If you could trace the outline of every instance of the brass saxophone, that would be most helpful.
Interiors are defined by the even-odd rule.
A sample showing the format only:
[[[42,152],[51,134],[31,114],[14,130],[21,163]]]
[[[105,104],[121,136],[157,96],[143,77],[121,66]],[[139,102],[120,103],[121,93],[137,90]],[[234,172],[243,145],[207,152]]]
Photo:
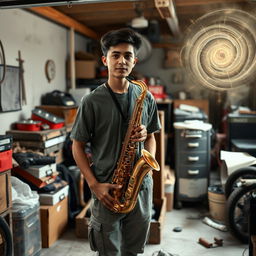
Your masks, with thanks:
[[[136,153],[137,147],[138,142],[133,142],[131,138],[134,132],[134,128],[135,128],[141,124],[142,113],[143,109],[143,102],[146,96],[147,92],[147,85],[142,81],[134,81],[133,79],[132,83],[137,85],[141,87],[141,94],[136,100],[133,111],[125,137],[122,147],[121,153],[118,161],[117,166],[112,178],[112,183],[122,185],[122,189],[113,189],[111,192],[115,199],[112,211],[119,213],[128,213],[134,208],[137,201],[137,198],[142,181],[146,174],[153,169],[159,171],[160,169],[159,165],[155,159],[148,151],[144,149],[142,150],[140,159],[136,162],[134,168],[133,166]]]

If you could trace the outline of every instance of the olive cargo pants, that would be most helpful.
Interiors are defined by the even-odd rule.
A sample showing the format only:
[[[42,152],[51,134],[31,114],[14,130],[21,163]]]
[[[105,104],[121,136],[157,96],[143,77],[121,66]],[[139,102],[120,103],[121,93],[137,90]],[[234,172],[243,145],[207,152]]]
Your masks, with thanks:
[[[150,225],[152,204],[152,196],[153,180],[150,174],[144,178],[141,189],[138,195],[138,199],[135,208],[130,212],[125,214],[115,213],[106,208],[99,200],[93,197],[91,208],[91,216],[89,224],[88,236],[91,248],[93,251],[97,251],[99,256],[135,256],[139,253],[144,253],[144,247],[146,243]]]

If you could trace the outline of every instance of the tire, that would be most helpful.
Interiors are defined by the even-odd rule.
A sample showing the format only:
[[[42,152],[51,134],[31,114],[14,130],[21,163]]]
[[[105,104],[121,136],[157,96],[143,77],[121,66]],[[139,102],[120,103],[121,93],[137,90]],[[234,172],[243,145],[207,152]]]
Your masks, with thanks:
[[[243,186],[236,189],[232,192],[228,199],[227,204],[227,222],[230,232],[238,239],[242,242],[244,243],[248,243],[249,241],[249,228],[248,223],[249,219],[250,203],[250,193],[255,190],[256,192],[256,184],[253,184],[249,186]]]
[[[241,178],[248,179],[256,178],[256,167],[251,166],[249,167],[241,168],[235,171],[228,176],[225,186],[225,195],[227,199],[235,188],[237,188],[237,183]]]
[[[12,248],[13,246],[12,241],[12,237],[11,232],[9,226],[5,220],[1,215],[0,217],[0,235],[3,241],[3,256],[11,256],[12,254]]]

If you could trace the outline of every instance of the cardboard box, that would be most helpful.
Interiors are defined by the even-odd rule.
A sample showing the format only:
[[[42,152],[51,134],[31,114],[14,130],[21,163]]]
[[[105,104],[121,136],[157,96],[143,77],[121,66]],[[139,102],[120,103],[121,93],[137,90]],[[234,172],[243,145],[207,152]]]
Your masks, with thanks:
[[[40,207],[41,228],[42,246],[44,248],[48,248],[59,238],[66,228],[68,221],[68,197],[65,198],[65,199],[56,204],[52,206],[45,205]]]
[[[149,244],[161,244],[163,226],[164,224],[164,220],[166,212],[166,199],[165,197],[162,199],[154,199],[154,207],[156,212],[155,216],[155,220],[152,220],[150,225],[150,229],[148,241]]]
[[[75,223],[75,233],[78,238],[88,238],[88,226],[90,215],[90,202],[92,201],[88,201],[88,202],[81,212],[76,216]]]
[[[75,74],[77,80],[77,78],[84,79],[92,79],[96,77],[96,61],[94,60],[76,60],[75,63]],[[67,75],[69,79],[71,77],[70,72],[70,62],[68,62],[67,69]]]
[[[165,56],[164,67],[167,68],[181,67],[180,49],[178,48],[174,48],[176,49],[167,49],[165,52]]]
[[[159,110],[159,116],[162,127],[160,132],[155,134],[156,141],[157,147],[156,159],[160,166],[160,171],[153,171],[154,188],[153,189],[153,199],[154,209],[156,213],[153,220],[151,221],[148,242],[150,244],[161,244],[162,232],[164,223],[164,219],[166,211],[166,199],[164,195],[164,179],[165,157],[165,148],[164,143],[165,139],[164,128],[164,112]]]
[[[8,171],[0,172],[0,185],[1,183],[0,190],[0,214],[1,214],[11,208],[12,204],[11,185],[11,172],[9,169]]]

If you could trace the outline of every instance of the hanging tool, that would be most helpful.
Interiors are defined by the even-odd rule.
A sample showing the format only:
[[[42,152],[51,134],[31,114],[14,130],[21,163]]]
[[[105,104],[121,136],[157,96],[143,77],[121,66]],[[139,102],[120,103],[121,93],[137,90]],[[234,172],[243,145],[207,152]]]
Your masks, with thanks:
[[[19,63],[19,66],[20,80],[22,91],[21,100],[22,98],[22,105],[26,105],[27,104],[26,93],[25,87],[24,76],[24,71],[23,64],[24,60],[21,57],[21,53],[19,49],[18,54],[18,58],[16,59]]]
[[[3,81],[4,81],[6,72],[6,63],[4,50],[3,45],[0,39],[0,46],[2,54],[3,64],[3,72],[2,77],[0,81],[0,86]]]

